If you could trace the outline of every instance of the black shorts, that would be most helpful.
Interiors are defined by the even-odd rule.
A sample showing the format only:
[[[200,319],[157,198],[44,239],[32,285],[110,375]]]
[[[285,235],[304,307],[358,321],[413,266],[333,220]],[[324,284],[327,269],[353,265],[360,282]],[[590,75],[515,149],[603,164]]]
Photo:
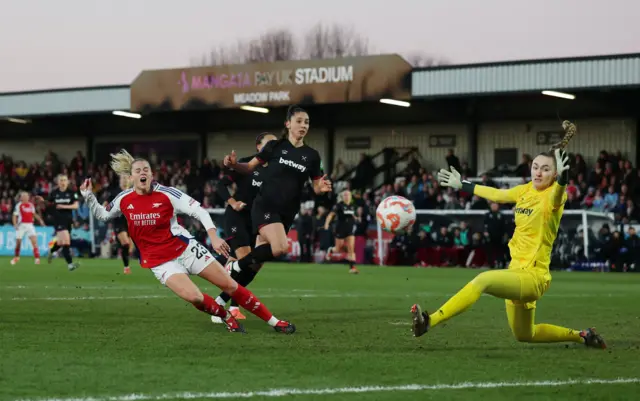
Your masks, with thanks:
[[[350,223],[346,222],[344,223],[340,222],[336,224],[335,234],[335,238],[338,239],[344,239],[350,236],[354,236],[356,227],[354,223]]]
[[[223,226],[227,242],[234,253],[239,248],[247,246],[253,246],[255,242],[255,235],[252,235],[251,214],[250,210],[239,212],[236,211],[230,207],[227,207],[224,215],[224,224]]]
[[[117,235],[123,232],[127,232],[128,234],[128,227],[126,219],[124,216],[121,216],[116,219],[115,220],[113,226],[115,234]]]
[[[67,231],[70,233],[72,230],[72,220],[64,219],[56,219],[54,222],[55,232],[63,231]]]
[[[266,225],[276,223],[282,223],[286,233],[288,233],[294,221],[295,217],[298,212],[299,206],[288,209],[277,208],[265,204],[265,203],[259,195],[254,201],[251,212],[252,230],[255,234],[259,233],[260,228]],[[290,210],[292,211],[283,212],[280,210]]]

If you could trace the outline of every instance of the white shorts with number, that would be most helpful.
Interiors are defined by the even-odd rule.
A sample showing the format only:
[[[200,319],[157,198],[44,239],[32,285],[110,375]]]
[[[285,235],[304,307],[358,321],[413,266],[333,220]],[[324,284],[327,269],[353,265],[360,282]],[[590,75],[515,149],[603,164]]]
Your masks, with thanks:
[[[182,273],[189,275],[197,275],[203,271],[205,267],[215,260],[215,259],[206,247],[194,239],[190,239],[188,246],[180,256],[170,261],[164,263],[151,269],[157,279],[165,286],[168,278],[175,274]]]
[[[22,240],[25,236],[30,237],[37,236],[36,231],[33,223],[22,223],[18,225],[18,227],[16,237],[16,239]]]

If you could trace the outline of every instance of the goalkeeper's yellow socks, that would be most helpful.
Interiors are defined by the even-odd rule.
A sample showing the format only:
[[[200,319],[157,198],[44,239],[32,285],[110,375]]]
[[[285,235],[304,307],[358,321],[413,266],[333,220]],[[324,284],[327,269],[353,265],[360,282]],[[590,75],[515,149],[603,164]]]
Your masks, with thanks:
[[[433,327],[463,312],[475,303],[479,299],[482,294],[481,288],[471,282],[470,282],[456,294],[452,297],[439,309],[430,315],[430,326]]]

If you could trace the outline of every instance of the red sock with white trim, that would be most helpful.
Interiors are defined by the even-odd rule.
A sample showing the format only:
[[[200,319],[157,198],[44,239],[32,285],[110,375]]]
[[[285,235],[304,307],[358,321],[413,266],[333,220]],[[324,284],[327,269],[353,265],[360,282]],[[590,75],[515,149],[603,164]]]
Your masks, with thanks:
[[[33,248],[33,253],[35,258],[39,259],[40,258],[40,254],[39,249],[37,246]]]
[[[231,296],[233,300],[237,302],[237,304],[266,322],[271,326],[275,327],[279,320],[273,316],[273,315],[263,303],[250,291],[241,285],[238,284],[238,288],[236,290]]]
[[[15,250],[14,251],[14,255],[16,258],[20,256],[20,245],[16,244]]]
[[[227,315],[227,312],[224,307],[215,302],[213,298],[207,294],[203,294],[203,300],[201,303],[193,304],[196,308],[208,314],[219,317],[225,319]]]

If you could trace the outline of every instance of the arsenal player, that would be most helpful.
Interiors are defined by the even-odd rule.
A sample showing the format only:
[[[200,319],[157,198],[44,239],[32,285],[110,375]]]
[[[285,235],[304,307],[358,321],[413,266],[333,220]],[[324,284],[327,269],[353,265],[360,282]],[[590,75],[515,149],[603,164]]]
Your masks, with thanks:
[[[28,237],[32,245],[35,260],[35,264],[40,264],[40,255],[37,241],[37,237],[34,225],[34,218],[38,220],[40,224],[44,226],[44,223],[42,219],[36,212],[34,204],[29,201],[29,194],[26,192],[20,192],[20,200],[15,206],[12,218],[13,225],[16,229],[16,244],[14,257],[11,261],[12,266],[19,262],[20,256],[21,242],[25,235]]]
[[[295,332],[295,326],[285,321],[278,320],[255,295],[232,279],[205,246],[196,241],[187,230],[177,223],[176,215],[180,213],[199,219],[207,231],[216,252],[228,257],[230,248],[226,242],[217,236],[216,228],[209,215],[196,200],[176,189],[151,182],[153,173],[149,163],[145,159],[133,158],[125,149],[117,154],[112,154],[111,168],[120,176],[130,176],[133,187],[122,192],[105,208],[97,200],[91,190],[91,180],[87,178],[81,187],[81,193],[85,198],[93,215],[101,221],[106,221],[122,215],[126,218],[130,237],[139,250],[141,267],[151,270],[159,281],[183,299],[191,303],[198,309],[210,315],[223,318],[230,332],[244,332],[244,329],[229,312],[209,295],[201,292],[188,275],[197,275],[210,282],[229,294],[237,303],[272,326],[277,332],[289,334]]]

